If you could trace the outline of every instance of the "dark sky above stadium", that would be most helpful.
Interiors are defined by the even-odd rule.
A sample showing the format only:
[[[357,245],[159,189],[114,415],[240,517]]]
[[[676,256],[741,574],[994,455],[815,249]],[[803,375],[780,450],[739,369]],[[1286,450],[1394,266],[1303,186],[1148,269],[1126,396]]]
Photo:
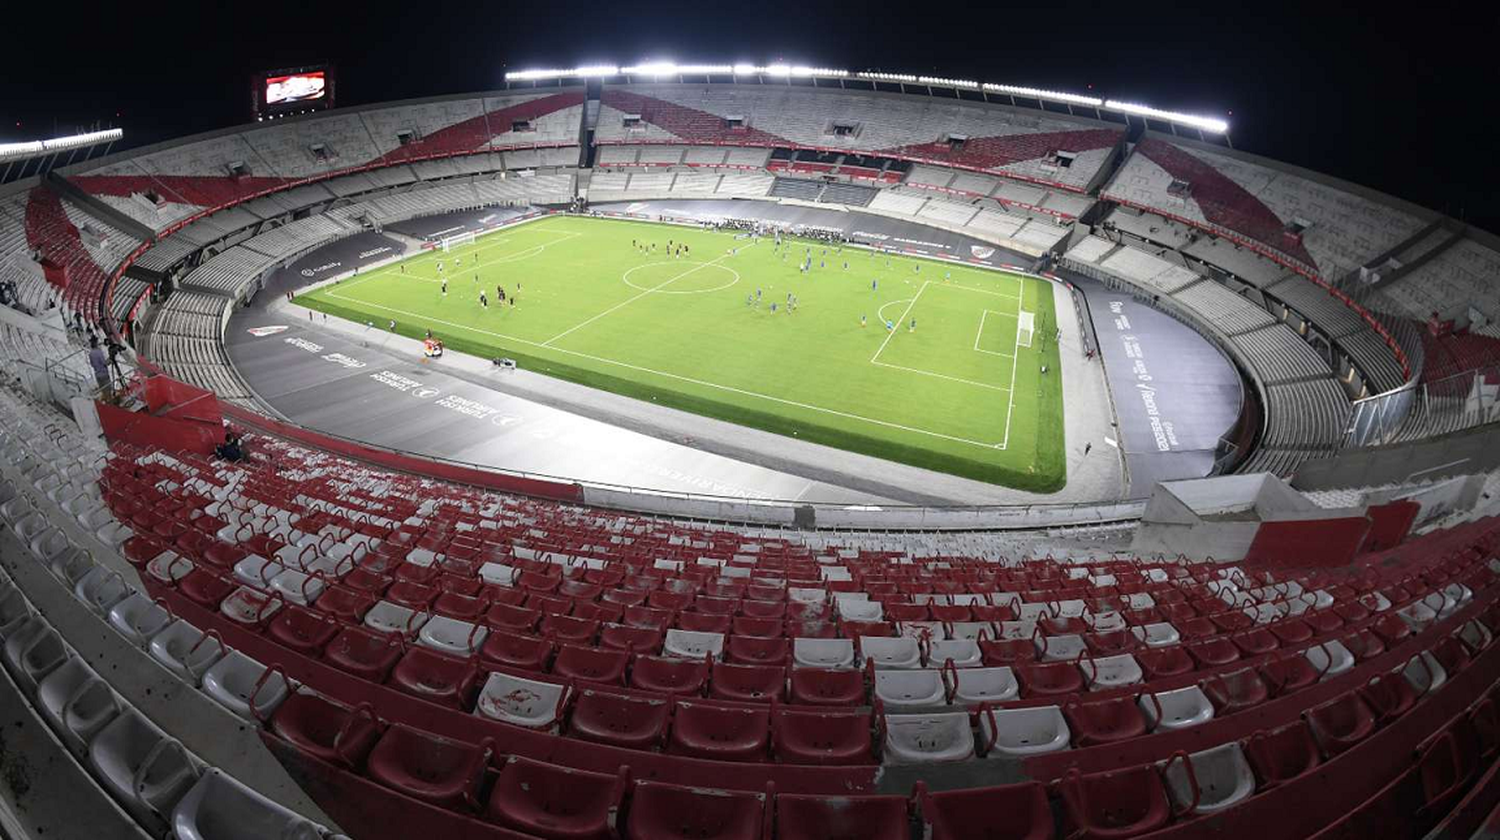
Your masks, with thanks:
[[[340,105],[497,88],[507,69],[660,59],[688,62],[772,61],[953,76],[1083,91],[1185,111],[1228,116],[1235,146],[1354,181],[1463,218],[1500,234],[1500,206],[1491,195],[1500,181],[1500,3],[1422,3],[1386,13],[1380,3],[1173,2],[961,3],[667,2],[554,2],[347,4],[315,2],[195,4],[178,12],[165,4],[115,4],[25,21],[28,11],[6,11],[11,37],[0,51],[0,139],[30,139],[97,123],[120,126],[133,146],[249,120],[251,76],[258,71],[323,61],[336,63]]]

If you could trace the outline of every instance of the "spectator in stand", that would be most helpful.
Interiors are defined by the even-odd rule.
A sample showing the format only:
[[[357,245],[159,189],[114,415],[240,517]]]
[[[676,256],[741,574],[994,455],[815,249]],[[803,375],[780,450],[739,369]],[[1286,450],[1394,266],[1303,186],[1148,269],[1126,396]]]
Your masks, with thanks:
[[[97,387],[108,397],[110,389],[110,374],[108,362],[105,352],[100,345],[97,337],[91,335],[89,340],[90,348],[88,355],[89,364],[93,371]]]
[[[243,460],[245,456],[240,436],[231,431],[226,431],[224,442],[215,448],[215,454],[224,460],[234,462]]]

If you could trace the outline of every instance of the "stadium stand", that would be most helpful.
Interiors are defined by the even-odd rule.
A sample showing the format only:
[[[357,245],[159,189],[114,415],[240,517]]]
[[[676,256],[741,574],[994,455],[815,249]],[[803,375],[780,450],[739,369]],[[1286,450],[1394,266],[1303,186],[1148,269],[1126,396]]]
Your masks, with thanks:
[[[1492,519],[1436,531],[1395,552],[1368,552],[1344,570],[1264,571],[1128,557],[1070,565],[1055,559],[997,562],[1016,536],[984,536],[990,557],[870,549],[859,536],[761,535],[490,493],[365,466],[261,432],[248,445],[262,456],[238,465],[116,443],[107,454],[45,434],[46,408],[0,394],[6,434],[0,516],[28,553],[1,582],[7,671],[42,710],[68,697],[58,732],[82,744],[98,786],[148,829],[249,819],[278,827],[311,823],[180,748],[152,749],[173,735],[131,708],[30,604],[30,597],[67,598],[76,613],[177,673],[186,691],[211,698],[317,790],[318,807],[354,837],[380,836],[408,825],[476,829],[486,824],[554,837],[561,813],[573,826],[652,825],[772,827],[775,837],[836,836],[867,824],[905,838],[908,821],[959,837],[995,819],[1027,819],[1039,837],[1089,826],[1196,833],[1256,825],[1276,835],[1389,820],[1389,786],[1413,786],[1398,819],[1414,830],[1433,825],[1479,777],[1492,736],[1486,709],[1495,662],[1496,534]],[[935,761],[980,778],[999,760],[1037,782],[948,786],[920,781]],[[72,535],[92,541],[99,532],[142,587],[86,557]],[[14,471],[32,463],[25,482],[46,494],[25,502]],[[1475,745],[1471,756],[1447,748],[1461,736]],[[769,692],[743,694],[765,672]],[[558,698],[539,707],[522,690]],[[849,795],[868,803],[850,816]]]
[[[1004,106],[848,90],[750,86],[638,84],[605,86],[595,140],[598,144],[682,142],[860,151],[934,162],[956,168],[991,171],[1011,177],[1084,192],[1123,136],[1120,128],[1087,121],[1039,115]]]

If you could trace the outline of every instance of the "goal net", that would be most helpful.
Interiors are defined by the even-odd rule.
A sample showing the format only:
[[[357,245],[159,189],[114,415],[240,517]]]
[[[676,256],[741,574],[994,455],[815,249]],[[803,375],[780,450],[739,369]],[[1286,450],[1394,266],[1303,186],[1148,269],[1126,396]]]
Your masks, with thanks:
[[[472,231],[466,232],[443,238],[440,241],[441,251],[448,252],[455,248],[461,247],[472,244],[476,241],[476,232]]]
[[[1021,311],[1018,316],[1018,325],[1017,346],[1022,347],[1030,348],[1033,342],[1034,328],[1034,313],[1031,312]]]

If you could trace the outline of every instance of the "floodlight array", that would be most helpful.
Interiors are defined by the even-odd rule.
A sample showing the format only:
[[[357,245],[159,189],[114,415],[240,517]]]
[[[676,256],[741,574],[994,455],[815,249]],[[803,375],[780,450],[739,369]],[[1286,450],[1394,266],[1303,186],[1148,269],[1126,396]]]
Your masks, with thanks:
[[[1157,109],[1146,105],[1110,100],[1105,100],[1104,108],[1145,117],[1179,123],[1215,133],[1224,133],[1228,131],[1228,122],[1219,119]]]
[[[765,65],[741,63],[729,65],[691,64],[680,65],[665,61],[650,61],[631,66],[597,65],[569,69],[527,70],[506,73],[506,81],[535,81],[572,78],[605,78],[622,75],[661,78],[710,75],[765,76],[780,78],[854,78],[870,81],[966,89],[1095,108],[1174,123],[1213,133],[1227,133],[1229,126],[1225,120],[1154,108],[1141,104],[1102,99],[1097,97],[1030,87],[978,82],[973,80],[871,71],[851,71],[780,63]]]
[[[77,149],[118,140],[124,135],[122,129],[109,129],[47,140],[10,143],[0,143],[0,162],[18,160]]]

